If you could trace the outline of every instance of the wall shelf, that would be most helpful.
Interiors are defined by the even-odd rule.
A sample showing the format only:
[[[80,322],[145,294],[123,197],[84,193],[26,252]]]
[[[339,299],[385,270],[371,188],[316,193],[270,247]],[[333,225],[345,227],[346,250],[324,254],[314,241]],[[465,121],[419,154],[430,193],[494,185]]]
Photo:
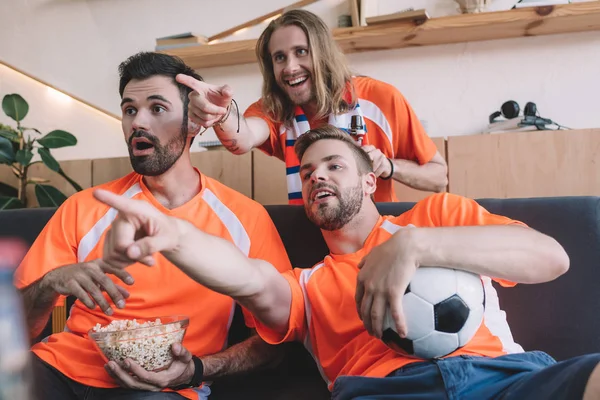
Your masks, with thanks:
[[[362,27],[334,29],[334,38],[346,54],[360,52],[395,49],[409,47],[532,36],[577,32],[600,30],[600,1],[515,9],[503,11],[474,14],[466,14],[430,19],[419,25],[412,22],[392,23]],[[165,53],[181,57],[188,65],[195,69],[252,63],[256,63],[255,50],[256,39],[218,43],[211,45],[204,45],[162,51]]]

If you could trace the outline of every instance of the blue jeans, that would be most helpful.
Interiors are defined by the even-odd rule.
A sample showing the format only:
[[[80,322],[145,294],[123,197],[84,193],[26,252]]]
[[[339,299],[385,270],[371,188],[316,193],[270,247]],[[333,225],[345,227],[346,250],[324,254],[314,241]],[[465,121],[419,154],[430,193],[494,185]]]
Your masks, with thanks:
[[[501,399],[505,400],[552,399],[570,400],[582,398],[589,376],[600,360],[600,354],[594,354],[577,357],[557,363],[554,359],[544,352],[533,351],[502,356],[494,358],[471,356],[460,356],[437,360],[414,363],[400,369],[383,378],[373,378],[350,376],[341,376],[336,379],[332,392],[332,400],[377,400],[381,399],[424,400],[444,399],[453,400],[470,400]]]
[[[145,400],[181,400],[186,398],[174,392],[157,392],[143,391],[121,388],[98,388],[85,385],[77,382],[65,376],[59,371],[39,358],[35,354],[31,353],[34,381],[35,400]],[[207,400],[210,393],[208,386],[204,386],[196,390],[200,390],[199,397],[200,400]]]

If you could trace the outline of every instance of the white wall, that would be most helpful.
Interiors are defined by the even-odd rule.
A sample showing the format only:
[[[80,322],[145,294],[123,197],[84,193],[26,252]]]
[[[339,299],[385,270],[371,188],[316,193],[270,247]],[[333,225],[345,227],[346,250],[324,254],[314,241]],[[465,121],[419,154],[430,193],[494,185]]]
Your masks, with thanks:
[[[405,95],[416,110],[420,119],[425,120],[431,137],[479,133],[486,127],[489,114],[498,109],[505,100],[514,99],[523,106],[528,101],[535,101],[542,115],[571,128],[600,127],[597,98],[600,91],[600,35],[596,32],[456,44],[363,53],[347,56],[354,71],[392,83]],[[209,36],[290,3],[294,0],[171,0],[0,0],[0,59],[119,115],[116,66],[127,57],[140,50],[153,50],[155,37],[188,31],[192,31]],[[239,105],[244,108],[259,97],[261,77],[256,64],[213,68],[198,71],[207,81],[230,84],[234,88]],[[337,22],[337,15],[348,10],[344,0],[322,0],[306,8],[319,13],[332,27]],[[380,8],[388,12],[406,5],[392,0],[380,0]],[[105,158],[110,150],[107,145],[81,151]],[[258,37],[261,26],[234,38]],[[83,128],[71,132],[92,135],[92,129]],[[210,130],[201,140],[214,138]],[[90,119],[81,125],[97,124]]]
[[[128,155],[124,140],[120,121],[59,92],[4,65],[0,65],[0,100],[7,94],[18,93],[26,100],[29,106],[29,111],[22,122],[22,126],[39,129],[44,134],[56,129],[64,130],[76,136],[79,143],[75,146],[51,150],[53,155],[58,160],[86,159],[95,158],[100,154],[104,157],[119,157]],[[16,128],[16,122],[0,111],[0,123]]]

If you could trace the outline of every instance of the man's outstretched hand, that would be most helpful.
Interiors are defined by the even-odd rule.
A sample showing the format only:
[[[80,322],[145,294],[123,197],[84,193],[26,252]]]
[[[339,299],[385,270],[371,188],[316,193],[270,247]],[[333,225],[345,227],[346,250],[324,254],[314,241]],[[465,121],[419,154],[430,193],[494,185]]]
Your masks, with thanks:
[[[116,268],[124,268],[136,262],[140,262],[149,266],[155,265],[153,254],[157,252],[174,250],[177,246],[180,233],[178,220],[162,213],[150,204],[143,201],[130,199],[102,189],[98,189],[93,192],[96,199],[115,209],[118,213],[106,236],[103,252],[103,261]]]
[[[211,127],[225,116],[231,103],[233,96],[233,90],[227,85],[219,86],[200,81],[188,75],[182,74],[178,74],[176,77],[177,82],[186,86],[193,90],[188,95],[189,100],[188,111],[188,115],[189,119],[203,127],[207,128]]]

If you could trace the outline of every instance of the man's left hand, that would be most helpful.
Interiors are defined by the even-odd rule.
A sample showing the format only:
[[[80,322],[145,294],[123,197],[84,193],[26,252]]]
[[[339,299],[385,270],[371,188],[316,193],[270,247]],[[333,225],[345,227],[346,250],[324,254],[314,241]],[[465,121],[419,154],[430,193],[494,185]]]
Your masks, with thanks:
[[[177,343],[172,346],[173,361],[168,369],[158,372],[151,372],[147,371],[130,359],[126,359],[122,369],[116,362],[111,361],[105,365],[105,369],[115,380],[121,387],[131,389],[158,392],[165,388],[174,387],[191,382],[194,375],[195,369],[192,359],[192,354],[180,344]]]
[[[385,178],[388,178],[392,172],[390,163],[388,159],[379,149],[372,145],[366,145],[361,148],[369,155],[373,164],[373,169],[376,176],[379,177],[381,176]]]
[[[401,337],[405,337],[407,333],[407,328],[402,306],[403,296],[418,267],[417,259],[414,255],[410,237],[412,228],[404,228],[395,234],[387,241],[375,247],[363,258],[358,267],[360,270],[358,274],[355,298],[358,313],[367,331],[372,335],[378,338],[382,337],[385,314],[388,306],[395,324],[397,332]]]

